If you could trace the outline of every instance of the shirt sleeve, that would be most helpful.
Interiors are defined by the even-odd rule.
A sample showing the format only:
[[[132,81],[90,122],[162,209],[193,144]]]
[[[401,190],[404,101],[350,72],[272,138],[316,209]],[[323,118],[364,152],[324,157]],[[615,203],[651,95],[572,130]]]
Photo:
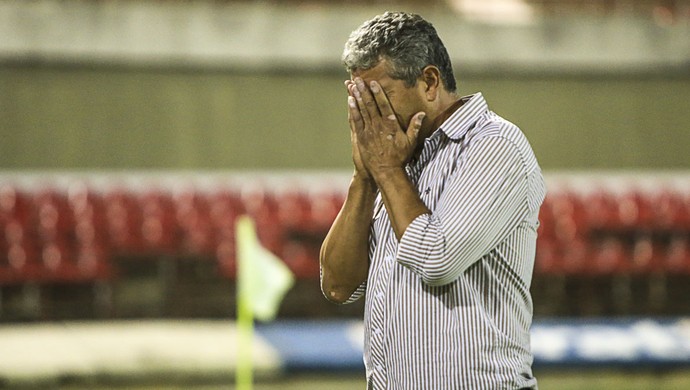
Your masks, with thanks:
[[[351,295],[343,304],[349,304],[355,302],[365,295],[367,283],[365,280]]]
[[[486,254],[515,229],[527,210],[527,196],[528,180],[525,163],[517,146],[508,139],[498,135],[484,137],[467,146],[456,170],[447,182],[435,210],[430,214],[423,214],[412,221],[401,238],[398,246],[397,261],[419,275],[428,285],[445,285],[457,279],[461,273]]]

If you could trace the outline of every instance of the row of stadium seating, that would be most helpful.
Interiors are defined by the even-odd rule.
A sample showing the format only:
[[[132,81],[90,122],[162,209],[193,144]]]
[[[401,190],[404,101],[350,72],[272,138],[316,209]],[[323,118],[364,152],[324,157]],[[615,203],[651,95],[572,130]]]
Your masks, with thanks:
[[[639,189],[618,192],[600,189],[584,193],[573,191],[558,191],[549,193],[540,211],[540,225],[537,252],[536,271],[543,273],[607,274],[614,273],[690,273],[690,195],[684,191],[664,189],[651,192]]]
[[[6,183],[0,188],[0,228],[2,232],[0,243],[0,282],[5,284],[29,281],[75,281],[112,278],[117,274],[112,259],[116,257],[136,257],[183,256],[216,259],[222,274],[233,279],[235,272],[235,247],[234,224],[236,216],[246,213],[255,219],[259,238],[265,246],[286,261],[298,278],[318,275],[318,262],[315,252],[344,199],[337,193],[326,193],[314,196],[298,191],[276,194],[261,190],[241,191],[222,189],[206,192],[191,190],[174,193],[165,189],[133,190],[119,187],[100,192],[85,186],[72,186],[68,190],[46,187],[29,193]]]
[[[222,277],[235,278],[235,250],[234,221],[239,214],[247,213],[255,219],[262,244],[282,258],[299,278],[318,278],[318,252],[320,244],[344,199],[342,189],[311,191],[296,186],[274,190],[254,186],[250,189],[226,188],[172,190],[156,186],[95,188],[83,183],[66,187],[43,185],[28,189],[10,182],[0,183],[0,284],[85,281],[118,278],[116,258],[127,257],[155,258],[183,256],[215,261]],[[562,188],[549,193],[541,209],[535,273],[540,274],[568,274],[591,275],[649,273],[690,274],[690,193],[676,188],[654,191],[637,188],[623,193],[602,188],[585,192]]]

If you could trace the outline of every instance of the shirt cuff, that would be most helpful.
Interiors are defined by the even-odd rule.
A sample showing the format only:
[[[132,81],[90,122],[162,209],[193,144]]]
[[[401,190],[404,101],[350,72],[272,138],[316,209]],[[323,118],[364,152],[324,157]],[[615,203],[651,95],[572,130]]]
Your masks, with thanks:
[[[439,245],[443,242],[442,237],[439,233],[438,224],[435,217],[431,214],[421,214],[410,223],[401,238],[398,247],[396,258],[399,263],[408,268],[425,279],[427,278],[426,262],[430,255],[439,249]]]

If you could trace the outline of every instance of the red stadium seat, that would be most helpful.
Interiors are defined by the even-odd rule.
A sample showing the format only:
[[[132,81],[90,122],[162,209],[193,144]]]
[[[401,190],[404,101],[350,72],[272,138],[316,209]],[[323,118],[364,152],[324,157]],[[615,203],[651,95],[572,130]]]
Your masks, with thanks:
[[[16,283],[16,276],[11,268],[4,261],[0,261],[0,286],[14,284]]]
[[[188,190],[175,194],[173,197],[176,217],[176,221],[180,230],[180,251],[188,254],[205,255],[213,255],[215,248],[215,236],[211,219],[209,202],[205,195],[192,190]]]
[[[194,221],[182,227],[182,232],[181,245],[180,249],[183,253],[195,255],[213,255],[216,246],[215,235],[211,225],[208,219],[202,219],[201,217],[197,217]]]
[[[81,245],[71,245],[67,242],[55,241],[44,243],[42,248],[41,257],[43,268],[41,274],[42,281],[47,282],[69,283],[82,282],[92,282],[98,280],[109,280],[112,276],[112,269],[110,264],[103,249],[97,246]]]
[[[30,196],[26,193],[15,186],[8,183],[0,185],[0,224],[4,225],[7,221],[12,220],[20,221],[22,223],[27,223],[30,216]]]
[[[644,274],[652,272],[657,273],[661,273],[665,272],[666,262],[666,249],[664,245],[649,234],[642,234],[635,238],[631,252],[630,259],[630,271],[634,273],[640,273]]]
[[[306,193],[298,189],[283,192],[277,195],[276,200],[278,221],[284,228],[294,230],[308,230],[312,228],[311,223],[311,203],[309,198]]]
[[[209,214],[213,227],[217,234],[222,231],[234,230],[235,221],[238,216],[245,213],[246,211],[242,202],[240,195],[234,191],[230,190],[221,190],[216,192],[208,194]]]
[[[2,260],[0,262],[5,264],[8,272],[12,275],[11,279],[16,282],[22,282],[35,281],[40,279],[40,272],[41,266],[39,257],[37,251],[37,242],[29,224],[18,220],[11,220],[5,223],[2,240]]]
[[[621,240],[615,237],[605,237],[590,244],[587,256],[586,274],[595,275],[609,275],[619,273],[624,273],[628,272],[631,266],[630,261],[630,251]]]
[[[10,283],[14,284],[21,283],[40,281],[42,277],[42,267],[39,260],[39,257],[35,249],[35,246],[23,241],[11,243],[4,249],[2,255],[3,259],[2,263],[3,273],[3,283]]]
[[[65,193],[52,188],[45,188],[37,193],[33,198],[34,216],[38,235],[43,240],[66,240],[73,232],[74,223]]]
[[[275,195],[261,188],[243,190],[241,194],[244,207],[248,215],[255,221],[257,232],[257,236],[264,247],[274,253],[279,253],[283,244],[283,236],[284,230],[280,223],[278,213],[278,207]]]
[[[98,224],[94,221],[85,217],[81,217],[75,221],[74,231],[75,229],[75,242],[80,245],[99,245],[104,246],[105,240],[102,234],[102,230]]]
[[[539,274],[554,274],[561,273],[558,250],[559,248],[556,239],[556,235],[554,209],[554,202],[558,200],[562,193],[558,192],[554,192],[548,194],[544,200],[539,211],[539,225],[537,229],[537,237],[535,261],[535,272]]]
[[[137,202],[134,194],[123,188],[118,188],[105,193],[104,198],[108,239],[109,244],[115,253],[125,254],[130,253],[139,253],[142,249],[142,240],[140,232],[141,220],[141,210]]]
[[[266,189],[262,187],[251,187],[247,188],[243,188],[240,194],[241,201],[244,209],[257,223],[261,223],[265,221],[277,222],[277,213],[278,209],[275,196]]]
[[[605,189],[598,189],[582,197],[582,202],[587,224],[588,230],[609,230],[619,228],[616,224],[616,220],[618,212],[618,206],[615,197]]]
[[[114,275],[114,271],[107,252],[104,248],[95,243],[93,244],[82,244],[77,246],[74,253],[77,268],[81,276],[89,280],[110,280]]]
[[[81,280],[82,276],[74,259],[75,255],[69,244],[61,241],[56,240],[43,243],[41,250],[41,259],[43,266],[43,275],[44,281],[53,282],[75,282]]]
[[[563,192],[552,195],[542,208],[540,215],[546,225],[543,230],[546,236],[552,236],[563,245],[568,245],[568,243],[584,239],[588,233],[588,227],[586,223],[586,214],[581,202],[579,196],[571,192]]]
[[[677,229],[687,231],[685,232],[690,232],[690,193],[686,193],[683,199],[682,205],[683,207],[678,210],[678,215],[676,221],[676,225],[675,225]]]
[[[683,196],[678,192],[670,190],[662,190],[660,193],[653,195],[650,201],[652,206],[653,218],[653,225],[655,229],[665,230],[667,231],[682,228],[682,223],[681,223],[684,205],[683,204]]]
[[[552,240],[541,237],[537,240],[535,259],[535,273],[540,274],[559,274],[563,272],[562,263],[561,264],[557,246]]]
[[[208,194],[209,210],[213,231],[215,244],[216,242],[215,252],[220,272],[223,277],[234,279],[236,275],[236,262],[235,223],[238,216],[245,213],[245,209],[240,194],[232,190],[224,189]]]
[[[551,241],[555,240],[554,220],[552,200],[554,199],[554,195],[548,195],[544,200],[539,212],[539,225],[537,230],[538,238],[544,241]]]
[[[219,242],[216,251],[216,256],[221,276],[234,280],[237,274],[236,251],[235,236],[231,237],[226,237]]]
[[[565,274],[586,274],[590,272],[588,260],[590,253],[588,243],[584,240],[574,240],[565,245],[559,244],[556,253],[556,258],[559,263],[558,268],[562,269]]]
[[[310,200],[311,206],[311,222],[316,230],[326,233],[329,229],[339,212],[344,202],[344,195],[337,192],[321,192],[312,195]]]
[[[143,250],[154,253],[162,253],[171,254],[177,252],[178,232],[177,225],[171,195],[165,191],[159,190],[150,190],[140,196],[138,199],[142,213],[142,220],[140,228],[143,246]]]
[[[28,225],[19,220],[14,220],[14,219],[6,222],[3,227],[3,241],[9,245],[13,244],[18,243],[26,242],[31,239],[30,234],[30,229]]]
[[[667,273],[672,274],[676,273],[685,274],[690,274],[690,237],[686,234],[684,235],[677,235],[671,238],[669,245],[666,248],[664,259],[664,268]]]
[[[297,278],[319,278],[319,264],[318,249],[311,246],[296,242],[287,242],[284,247],[280,256],[292,272]]]
[[[103,195],[83,184],[71,186],[68,191],[68,199],[69,205],[75,225],[75,228],[78,241],[84,242],[86,240],[90,239],[102,245],[107,242],[107,229],[103,229],[107,224],[107,215]],[[79,228],[84,229],[80,234]]]
[[[651,195],[642,192],[638,190],[631,190],[620,195],[615,198],[617,208],[615,214],[614,223],[616,228],[621,229],[633,230],[638,229],[647,229],[652,228],[655,216],[653,207],[650,203],[650,199]]]

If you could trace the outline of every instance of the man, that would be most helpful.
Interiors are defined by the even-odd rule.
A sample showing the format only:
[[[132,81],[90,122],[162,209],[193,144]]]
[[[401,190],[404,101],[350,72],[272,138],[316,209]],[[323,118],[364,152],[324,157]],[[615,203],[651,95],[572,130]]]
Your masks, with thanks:
[[[350,303],[366,293],[364,358],[369,389],[517,389],[538,387],[532,373],[529,330],[532,318],[532,303],[529,291],[534,260],[538,210],[545,194],[542,175],[528,141],[516,126],[493,113],[480,93],[459,98],[449,57],[433,26],[415,14],[386,13],[369,20],[351,34],[342,57],[352,79],[346,82],[354,171],[346,200],[321,248],[322,289],[327,298],[338,303]]]

